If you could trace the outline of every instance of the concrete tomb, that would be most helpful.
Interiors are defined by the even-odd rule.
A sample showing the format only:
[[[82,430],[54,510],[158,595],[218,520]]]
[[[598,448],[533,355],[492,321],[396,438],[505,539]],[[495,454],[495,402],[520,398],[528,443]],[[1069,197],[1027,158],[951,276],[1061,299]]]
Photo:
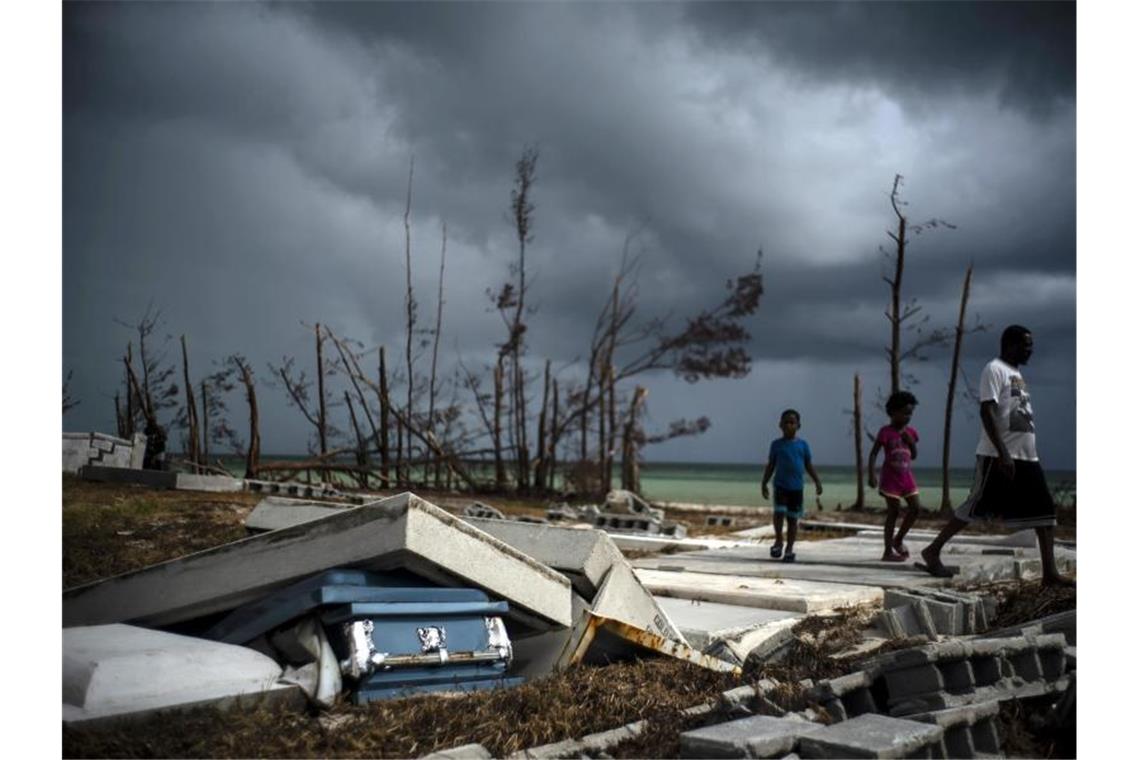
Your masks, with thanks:
[[[324,570],[340,566],[377,571],[403,569],[441,586],[466,586],[483,589],[491,598],[509,600],[512,620],[525,628],[541,630],[571,626],[571,588],[568,579],[545,565],[412,494],[406,493],[317,520],[262,534],[63,592],[63,622],[65,627],[121,622],[158,626],[169,625],[233,609]]]

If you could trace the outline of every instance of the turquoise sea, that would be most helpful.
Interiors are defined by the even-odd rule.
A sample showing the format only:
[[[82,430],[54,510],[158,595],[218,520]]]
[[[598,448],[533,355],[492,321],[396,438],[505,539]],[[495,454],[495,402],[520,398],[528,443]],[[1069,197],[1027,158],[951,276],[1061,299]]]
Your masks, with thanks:
[[[641,465],[642,492],[650,501],[749,506],[770,506],[770,502],[762,499],[759,488],[764,466],[760,464],[723,464],[668,462],[649,462]],[[847,509],[856,499],[856,472],[854,467],[820,465],[816,468],[823,484],[822,504],[825,510],[834,510],[840,506]],[[941,468],[914,468],[923,506],[936,509],[941,503]],[[1050,469],[1046,474],[1059,504],[1075,501],[1076,472]],[[950,495],[952,504],[957,505],[968,495],[973,476],[973,468],[950,468]],[[872,509],[883,505],[883,499],[872,489],[865,486],[865,505]],[[225,457],[225,463],[232,472],[240,474],[245,462]],[[805,505],[815,506],[813,487],[809,478],[806,482]],[[266,456],[262,460],[286,460],[300,457]],[[613,483],[620,484],[620,473],[615,466]],[[486,468],[486,477],[491,475],[490,469]]]
[[[770,506],[770,502],[761,498],[760,485],[764,465],[746,464],[645,463],[642,468],[642,490],[647,498],[654,501],[684,502],[749,506]],[[855,467],[816,466],[823,485],[822,503],[825,510],[834,510],[841,504],[845,509],[855,502],[857,488]],[[925,507],[936,508],[941,504],[941,468],[914,468],[920,491],[920,498]],[[1076,473],[1071,471],[1048,471],[1047,476],[1059,503],[1075,499]],[[950,468],[950,499],[955,506],[968,495],[973,476],[973,468]],[[871,508],[883,505],[883,499],[872,489],[865,485],[864,504]],[[814,485],[805,477],[805,504],[814,504]]]

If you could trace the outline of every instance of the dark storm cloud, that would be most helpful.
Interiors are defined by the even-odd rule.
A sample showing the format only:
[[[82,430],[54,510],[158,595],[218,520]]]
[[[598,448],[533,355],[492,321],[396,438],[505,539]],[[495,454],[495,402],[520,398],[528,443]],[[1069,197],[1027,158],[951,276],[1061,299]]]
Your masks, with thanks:
[[[1076,4],[1072,2],[1002,2],[974,3],[936,2],[850,2],[778,3],[707,2],[685,5],[687,16],[710,40],[745,46],[768,55],[779,65],[790,65],[819,80],[841,81],[882,86],[932,107],[951,93],[994,87],[1003,101],[1038,114],[1050,112],[1056,104],[1073,101],[1076,92]]]
[[[507,214],[514,164],[525,144],[539,147],[534,238],[527,252],[532,370],[549,357],[568,379],[575,374],[627,240],[641,255],[639,316],[681,319],[720,300],[726,280],[749,271],[760,248],[767,292],[750,326],[758,368],[746,382],[694,387],[654,378],[654,412],[666,421],[690,399],[732,419],[723,399],[778,395],[772,383],[802,383],[807,367],[835,374],[816,396],[845,400],[851,366],[882,373],[888,296],[879,249],[894,224],[888,194],[898,171],[912,223],[939,216],[958,228],[926,231],[910,247],[904,285],[938,327],[953,324],[965,266],[976,263],[971,310],[996,327],[1015,320],[1033,327],[1040,344],[1073,354],[1075,246],[1075,112],[1072,101],[1071,13],[1066,5],[914,4],[592,4],[420,3],[216,4],[68,3],[64,7],[64,358],[87,400],[66,423],[106,430],[118,355],[131,335],[111,322],[140,315],[152,298],[162,305],[170,332],[188,332],[196,372],[233,350],[248,353],[261,373],[284,354],[310,355],[312,322],[391,350],[403,345],[404,209],[410,158],[415,158],[412,216],[413,278],[423,328],[433,319],[443,222],[448,225],[443,360],[459,354],[470,367],[488,362],[504,331],[485,294],[507,280],[518,250]],[[304,442],[299,416],[267,390],[266,440]],[[724,457],[749,431],[722,424],[704,446]],[[992,335],[967,342],[968,361],[988,359]],[[1056,357],[1050,366],[1063,381],[1074,374]]]

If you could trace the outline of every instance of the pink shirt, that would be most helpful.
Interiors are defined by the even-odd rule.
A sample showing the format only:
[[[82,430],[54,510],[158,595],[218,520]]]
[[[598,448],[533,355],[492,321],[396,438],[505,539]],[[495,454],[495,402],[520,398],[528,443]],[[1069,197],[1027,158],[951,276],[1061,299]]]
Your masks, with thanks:
[[[879,490],[883,495],[901,498],[917,493],[918,489],[911,468],[911,453],[899,430],[887,424],[877,434],[876,441],[884,450],[884,460],[879,479]],[[918,434],[914,429],[908,426],[905,430],[913,442],[918,443]]]

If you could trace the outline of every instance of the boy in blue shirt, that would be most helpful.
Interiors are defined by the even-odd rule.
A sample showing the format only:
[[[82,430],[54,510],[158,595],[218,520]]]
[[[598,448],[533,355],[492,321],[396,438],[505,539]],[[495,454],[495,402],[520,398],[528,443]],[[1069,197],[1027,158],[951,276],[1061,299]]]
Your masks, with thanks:
[[[762,480],[762,495],[765,500],[769,498],[768,482],[775,472],[775,492],[773,517],[776,539],[770,550],[770,556],[776,560],[783,555],[783,562],[795,562],[794,544],[796,540],[798,521],[804,517],[803,496],[803,474],[805,469],[815,483],[817,496],[823,494],[822,484],[812,464],[810,448],[806,441],[795,437],[800,425],[800,416],[797,410],[789,409],[781,413],[779,426],[784,436],[771,442],[768,461]],[[788,536],[786,551],[783,539],[783,526],[785,514],[788,522]]]

